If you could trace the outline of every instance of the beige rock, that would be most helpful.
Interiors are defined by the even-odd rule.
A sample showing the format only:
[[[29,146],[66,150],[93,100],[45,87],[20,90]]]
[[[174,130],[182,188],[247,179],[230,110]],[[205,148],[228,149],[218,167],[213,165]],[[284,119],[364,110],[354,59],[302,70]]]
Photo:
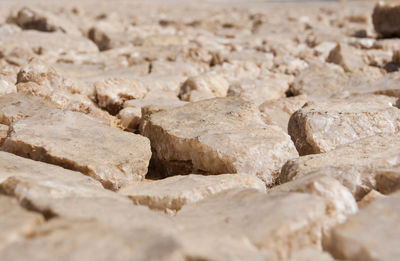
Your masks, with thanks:
[[[18,92],[24,92],[36,96],[44,97],[57,105],[61,109],[81,112],[88,114],[95,118],[99,119],[108,124],[112,125],[114,120],[109,114],[99,109],[85,94],[89,94],[90,90],[85,89],[85,87],[65,78],[51,67],[37,59],[32,59],[26,66],[22,67],[17,76],[17,88]]]
[[[357,203],[359,208],[363,208],[367,206],[371,203],[378,199],[384,198],[386,196],[375,190],[372,190],[367,194]]]
[[[288,127],[288,133],[292,138],[300,155],[305,155],[315,153],[321,153],[329,151],[341,145],[347,144],[354,141],[362,138],[380,133],[393,133],[399,131],[400,127],[400,110],[393,106],[395,99],[390,97],[371,95],[351,97],[344,99],[333,99],[326,102],[317,102],[308,104],[293,114],[290,119]]]
[[[6,260],[23,260],[28,256],[33,260],[37,261],[42,260],[66,260],[70,261],[87,260],[99,260],[103,261],[110,260],[122,261],[135,260],[185,260],[180,244],[173,236],[166,234],[160,234],[158,230],[146,228],[124,231],[124,229],[112,229],[99,222],[87,220],[88,221],[80,221],[60,219],[55,219],[36,229],[32,234],[30,238],[24,241],[13,244],[8,247],[0,254],[0,258]]]
[[[252,189],[245,190],[232,190],[215,195],[198,203],[185,205],[177,214],[176,219],[183,228],[182,237],[191,239],[197,236],[197,242],[201,242],[204,247],[212,245],[215,249],[215,242],[210,242],[210,238],[218,237],[227,238],[239,245],[248,245],[267,252],[268,256],[267,260],[286,260],[294,251],[310,246],[321,247],[322,229],[326,223],[330,223],[331,217],[324,199],[318,196],[301,193],[278,193],[270,196]],[[191,240],[183,240],[184,245],[191,245]]]
[[[358,94],[369,93],[378,94],[396,97],[400,98],[400,88],[398,84],[400,80],[400,72],[394,72],[386,75],[374,81],[356,86],[352,87],[351,92],[354,94]]]
[[[290,261],[312,261],[316,260],[323,261],[334,261],[333,257],[328,253],[327,252],[323,252],[320,250],[316,248],[312,248],[308,247],[310,248],[305,248],[297,251],[292,254],[290,259],[287,260]]]
[[[127,39],[127,34],[124,38],[124,27],[119,23],[115,21],[98,21],[94,26],[90,28],[88,32],[88,36],[98,47],[100,51],[104,51],[115,48],[123,46],[129,44],[129,40],[133,39]]]
[[[255,79],[253,78],[245,78],[238,81],[232,83],[229,88],[228,92],[228,96],[234,96],[243,98],[243,99],[251,101],[258,105],[268,100],[277,99],[285,97],[285,92],[288,90],[289,86],[290,77],[285,75],[277,74],[272,74],[270,75],[264,75],[261,77]]]
[[[28,7],[24,7],[19,10],[15,16],[11,16],[7,19],[11,22],[15,23],[23,29],[28,30],[35,30],[47,32],[55,32],[57,31],[69,34],[74,35],[80,36],[81,34],[79,30],[70,23],[70,21],[67,21],[49,12],[44,11],[37,9],[33,9]]]
[[[259,106],[260,111],[262,116],[265,123],[271,125],[276,125],[282,128],[286,133],[288,128],[288,123],[291,115],[296,111],[302,108],[308,100],[307,95],[299,95],[299,96],[270,100],[263,103]]]
[[[7,136],[8,131],[9,127],[6,125],[0,124],[0,146],[1,146]]]
[[[114,115],[118,113],[121,109],[125,100],[136,99],[141,99],[147,94],[147,89],[134,80],[119,78],[113,78],[94,83],[96,94],[97,101],[100,107],[105,109]]]
[[[385,37],[392,37],[400,35],[399,18],[400,9],[399,5],[393,4],[386,4],[380,1],[375,7],[373,11],[372,18],[374,27],[377,33]]]
[[[151,155],[149,142],[146,138],[109,127],[80,113],[56,110],[52,110],[44,114],[40,114],[26,119],[20,120],[12,124],[12,131],[2,146],[2,150],[14,153],[18,155],[62,166],[71,169],[80,171],[98,180],[107,188],[116,189],[129,182],[136,180],[141,180],[145,176]],[[24,126],[29,125],[29,130]]]
[[[375,201],[361,210],[355,215],[349,218],[346,223],[339,225],[331,230],[331,239],[329,243],[328,248],[332,255],[336,258],[354,260],[396,260],[400,254],[400,249],[397,247],[400,240],[400,233],[398,225],[400,221],[400,211],[399,207],[400,193],[395,194]]]
[[[10,93],[16,93],[17,91],[16,87],[15,86],[16,76],[12,70],[6,68],[2,68],[0,71],[0,96]]]
[[[374,136],[362,139],[328,152],[321,154],[303,156],[297,159],[288,161],[283,167],[279,179],[281,183],[311,175],[327,175],[335,178],[351,191],[357,200],[359,200],[372,189],[388,194],[399,188],[400,176],[400,171],[397,166],[399,159],[399,155],[398,151],[400,139],[399,134],[381,134]]]
[[[207,64],[188,62],[177,61],[173,62],[167,61],[155,61],[151,63],[151,69],[150,73],[154,76],[171,75],[179,75],[187,77],[194,76],[207,72],[209,67]]]
[[[297,157],[293,144],[285,133],[279,127],[266,125],[262,121],[258,109],[250,103],[238,98],[213,98],[152,114],[143,124],[141,131],[151,142],[155,164],[167,175],[174,175],[194,173],[220,174],[225,173],[245,173],[259,177],[268,185],[272,185],[281,165],[289,159]]]
[[[213,73],[209,73],[188,78],[182,85],[180,91],[179,96],[180,100],[193,102],[205,99],[213,98],[218,97],[225,97],[227,94],[229,86],[229,82],[220,74],[211,72]]]
[[[272,188],[268,193],[287,192],[294,192],[314,194],[320,196],[329,202],[331,214],[335,213],[336,219],[332,221],[341,223],[345,221],[348,216],[356,213],[358,209],[356,201],[350,191],[334,178],[327,175],[319,174],[315,175],[308,175]]]
[[[8,94],[0,97],[0,123],[2,124],[9,125],[13,122],[19,119],[33,116],[37,114],[45,114],[49,110],[56,108],[56,105],[40,97],[31,96],[24,93],[16,93],[14,94]]]
[[[179,211],[184,205],[202,200],[210,196],[226,190],[238,188],[253,188],[261,191],[265,191],[265,184],[255,177],[245,174],[226,174],[209,176],[197,175],[192,174],[190,175],[169,177],[165,179],[152,181],[146,181],[138,183],[133,183],[119,190],[120,194],[127,196],[136,204],[148,206],[152,209]]]
[[[139,125],[142,114],[141,111],[141,107],[127,107],[121,110],[120,110],[117,116],[117,117],[120,121],[120,125],[127,130],[134,132],[138,127]]]
[[[9,244],[23,239],[23,237],[30,233],[37,226],[44,222],[43,217],[39,214],[25,210],[19,205],[18,201],[12,198],[6,196],[0,195],[0,254]]]

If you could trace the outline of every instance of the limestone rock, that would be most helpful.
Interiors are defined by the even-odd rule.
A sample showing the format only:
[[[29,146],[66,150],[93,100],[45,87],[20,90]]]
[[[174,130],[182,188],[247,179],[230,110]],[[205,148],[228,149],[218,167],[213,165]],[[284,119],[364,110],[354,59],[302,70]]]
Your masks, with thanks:
[[[391,4],[378,3],[375,7],[373,11],[372,18],[374,27],[377,33],[385,37],[392,37],[400,35],[400,20],[399,16],[400,12],[400,6],[395,4]]]
[[[166,234],[160,234],[156,229],[137,229],[133,231],[124,231],[124,229],[112,229],[99,222],[87,220],[88,221],[80,221],[60,219],[55,219],[36,229],[27,240],[13,244],[8,247],[0,254],[0,258],[6,260],[22,260],[28,256],[33,260],[37,261],[42,260],[66,260],[70,261],[87,260],[99,260],[103,261],[110,260],[122,261],[135,260],[161,260],[165,261],[170,260],[185,260],[180,244],[173,236]]]
[[[399,85],[400,79],[400,72],[393,72],[376,80],[369,83],[367,83],[361,84],[357,86],[353,86],[351,89],[352,94],[358,94],[369,93],[385,95],[400,98],[400,89]]]
[[[377,260],[396,260],[400,254],[400,249],[397,247],[400,240],[400,233],[398,225],[400,221],[400,206],[398,203],[400,199],[400,193],[395,194],[375,201],[361,210],[355,215],[351,217],[344,223],[332,229],[331,235],[331,239],[328,246],[329,250],[335,258],[354,260],[364,260],[368,261]]]
[[[334,99],[324,102],[309,103],[291,116],[288,127],[288,131],[294,142],[298,151],[302,155],[327,152],[337,147],[365,137],[381,133],[393,133],[399,131],[400,127],[400,110],[392,105],[397,101],[390,97],[370,95],[351,97],[344,99]]]
[[[197,236],[197,242],[202,240],[203,247],[212,245],[215,249],[215,243],[204,240],[204,233],[208,234],[208,238],[216,237],[229,238],[234,242],[249,245],[268,252],[268,260],[285,260],[295,251],[307,247],[320,247],[322,234],[322,230],[326,223],[330,223],[330,217],[325,200],[318,196],[300,193],[278,193],[270,196],[252,189],[245,190],[232,190],[212,196],[198,203],[185,205],[177,214],[176,219],[183,227],[182,238],[187,237],[191,238]],[[192,242],[183,240],[185,245]]]
[[[327,62],[334,63],[341,66],[345,72],[356,72],[362,70],[362,68],[366,65],[364,62],[363,57],[359,54],[357,49],[351,47],[343,44],[338,43],[336,47],[332,49],[328,56],[326,60]]]
[[[323,261],[334,261],[334,259],[329,253],[320,251],[316,248],[304,248],[293,253],[288,261],[312,261],[316,260]]]
[[[56,105],[40,97],[32,96],[28,95],[24,93],[17,93],[13,94],[8,94],[0,97],[0,123],[2,124],[9,125],[13,122],[19,119],[33,116],[37,114],[43,114],[52,109],[56,108]]]
[[[335,213],[337,217],[333,222],[337,222],[341,223],[345,221],[348,215],[351,215],[356,213],[358,209],[356,202],[351,192],[338,181],[334,178],[327,175],[308,175],[272,188],[268,193],[285,192],[294,192],[315,194],[324,198],[329,202],[331,208],[332,214]]]
[[[28,30],[36,30],[46,32],[53,32],[57,31],[77,36],[81,35],[80,31],[69,22],[51,13],[43,11],[38,9],[34,9],[27,7],[23,7],[17,12],[16,16],[10,16],[8,20],[18,25],[23,29]]]
[[[0,124],[0,146],[1,146],[7,136],[7,134],[9,127],[6,125]]]
[[[367,194],[357,203],[359,208],[363,208],[378,199],[384,198],[386,196],[375,190],[372,190]]]
[[[375,136],[362,139],[328,152],[321,154],[303,156],[297,159],[288,161],[283,167],[279,179],[281,183],[311,175],[327,175],[335,178],[351,191],[358,201],[372,189],[387,194],[399,189],[400,179],[400,171],[396,165],[399,159],[399,150],[400,138],[398,134],[380,134]]]
[[[16,78],[14,73],[13,72],[13,71],[2,68],[0,71],[0,96],[10,93],[16,93],[17,91],[16,87],[15,86],[15,82]]]
[[[229,86],[229,82],[221,74],[213,73],[208,73],[198,76],[190,77],[182,84],[179,95],[180,99],[184,101],[188,101],[193,102],[205,99],[213,98],[218,97],[226,97]]]
[[[18,201],[12,198],[6,196],[0,195],[0,254],[7,246],[7,245],[20,240],[25,236],[31,232],[35,227],[44,222],[43,217],[39,214],[25,210],[19,205]]]
[[[136,204],[145,205],[153,209],[178,211],[186,204],[193,203],[204,199],[210,196],[226,190],[237,188],[253,188],[261,191],[265,191],[265,184],[255,177],[245,174],[226,174],[209,176],[197,175],[192,174],[190,175],[169,177],[165,179],[152,181],[146,181],[138,183],[133,183],[120,189],[119,193],[127,196]]]
[[[292,114],[303,107],[308,100],[307,95],[300,95],[298,96],[278,99],[266,101],[259,106],[260,111],[262,116],[265,123],[271,125],[276,125],[282,128],[287,133],[289,120]]]
[[[182,76],[189,77],[205,73],[208,71],[208,65],[200,63],[187,62],[179,61],[174,62],[164,61],[155,61],[151,63],[151,70],[150,74],[153,76],[172,75],[176,74]]]
[[[279,128],[275,126],[265,125],[262,121],[258,109],[250,103],[238,98],[214,98],[193,103],[153,114],[146,120],[141,131],[151,141],[153,153],[153,159],[166,175],[172,175],[199,173],[217,174],[226,173],[245,173],[257,176],[269,185],[273,184],[275,178],[282,164],[289,159],[297,157],[297,153],[289,137]]]
[[[12,131],[2,146],[2,150],[14,153],[18,155],[62,166],[71,169],[80,171],[100,181],[107,188],[116,189],[129,182],[142,179],[147,172],[147,168],[151,155],[149,142],[146,138],[109,127],[80,113],[56,110],[47,111],[47,115],[40,114],[32,117],[20,120],[12,124]],[[29,126],[28,130],[25,126]]]
[[[112,78],[106,80],[94,83],[96,94],[96,96],[99,106],[106,109],[113,115],[117,114],[121,109],[125,100],[136,99],[142,99],[146,95],[147,91],[145,87],[141,85],[136,81],[128,79],[118,78]]]

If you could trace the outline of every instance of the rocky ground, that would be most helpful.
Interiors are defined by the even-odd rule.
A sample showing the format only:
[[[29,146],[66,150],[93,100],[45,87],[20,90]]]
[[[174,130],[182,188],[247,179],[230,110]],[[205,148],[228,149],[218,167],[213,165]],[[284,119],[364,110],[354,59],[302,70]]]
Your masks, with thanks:
[[[400,260],[400,37],[400,7],[376,5],[372,2],[328,3],[245,3],[97,1],[5,1],[0,6],[0,260],[69,260],[183,260],[187,261],[220,260],[334,260]]]

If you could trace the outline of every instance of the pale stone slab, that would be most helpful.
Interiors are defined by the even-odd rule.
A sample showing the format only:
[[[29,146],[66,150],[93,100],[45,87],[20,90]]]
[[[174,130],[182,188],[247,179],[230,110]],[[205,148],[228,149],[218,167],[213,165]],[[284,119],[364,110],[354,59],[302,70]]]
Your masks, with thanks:
[[[173,175],[196,173],[220,174],[225,173],[245,173],[259,177],[268,185],[272,185],[282,165],[289,159],[297,157],[297,153],[288,135],[278,127],[264,124],[257,108],[250,103],[238,98],[216,98],[192,103],[179,107],[152,114],[144,123],[141,132],[151,140],[154,159],[164,174]]]
[[[290,119],[288,129],[289,134],[292,138],[300,155],[305,155],[315,153],[321,153],[329,151],[339,146],[370,136],[381,133],[394,133],[400,130],[400,110],[394,106],[396,99],[390,97],[375,95],[366,95],[364,96],[357,96],[344,99],[334,99],[324,102],[309,103],[301,109],[293,114]]]
[[[184,205],[202,200],[208,197],[226,190],[238,188],[253,188],[261,191],[265,191],[265,184],[256,177],[245,174],[225,174],[209,176],[197,175],[192,174],[190,175],[169,177],[161,180],[147,181],[128,185],[119,190],[119,193],[128,197],[136,204],[148,206],[153,209],[179,211]]]
[[[12,124],[12,131],[2,146],[2,150],[33,159],[58,165],[84,173],[98,180],[107,188],[116,189],[127,183],[143,179],[146,174],[151,154],[149,141],[147,138],[110,127],[83,114],[75,112],[55,110],[43,114],[39,114],[26,119],[22,119]]]

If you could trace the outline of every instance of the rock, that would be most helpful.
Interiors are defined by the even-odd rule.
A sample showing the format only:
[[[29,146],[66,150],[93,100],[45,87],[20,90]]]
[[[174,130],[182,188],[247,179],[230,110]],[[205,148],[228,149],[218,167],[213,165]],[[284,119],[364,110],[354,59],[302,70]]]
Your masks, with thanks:
[[[188,62],[178,61],[174,62],[166,61],[153,61],[151,64],[151,69],[150,73],[152,76],[177,75],[188,77],[194,76],[205,73],[209,70],[209,66],[207,64]]]
[[[245,244],[266,252],[268,256],[267,260],[285,260],[294,252],[305,247],[315,247],[320,248],[322,234],[322,230],[326,223],[331,223],[331,218],[325,200],[318,196],[301,193],[279,193],[270,195],[254,190],[249,189],[245,190],[232,190],[217,194],[198,203],[185,205],[177,214],[176,219],[183,228],[182,238],[197,238],[197,244],[202,243],[203,247],[215,247],[215,243],[209,240],[215,237],[223,239],[228,238],[239,245]],[[184,245],[190,245],[191,240],[183,240]]]
[[[228,96],[240,97],[243,99],[248,100],[254,102],[257,106],[268,100],[277,99],[285,97],[285,92],[288,91],[290,78],[286,75],[276,74],[272,74],[270,75],[264,75],[255,79],[253,78],[244,78],[237,81],[233,81],[229,88],[228,92]]]
[[[0,254],[10,243],[16,242],[20,240],[34,230],[35,227],[44,222],[43,217],[39,214],[25,210],[19,205],[18,201],[12,198],[6,196],[0,195]]]
[[[369,93],[385,95],[400,98],[400,88],[398,84],[400,80],[400,72],[393,72],[376,80],[369,83],[361,84],[357,86],[353,86],[351,90],[353,94],[362,94]]]
[[[366,137],[381,133],[393,133],[399,131],[400,127],[400,110],[392,105],[396,102],[393,98],[382,96],[366,95],[362,96],[351,97],[344,99],[334,99],[324,102],[309,103],[291,116],[288,127],[288,133],[292,138],[300,155],[305,155],[315,153],[321,153],[329,151],[337,147],[357,140]]]
[[[8,247],[0,254],[0,258],[6,260],[22,260],[27,256],[36,261],[43,260],[52,260],[52,259],[73,261],[94,259],[103,261],[110,260],[122,261],[135,260],[185,260],[180,244],[173,236],[166,234],[160,234],[156,229],[137,229],[133,231],[124,231],[124,229],[111,229],[102,223],[94,221],[79,221],[60,219],[55,219],[36,229],[27,240],[13,244]]]
[[[344,223],[332,229],[331,238],[328,245],[328,249],[335,258],[354,260],[396,260],[400,255],[400,251],[397,244],[400,240],[400,233],[398,225],[400,221],[400,206],[398,203],[400,199],[400,193],[395,194],[375,201],[361,210],[355,215],[351,217]]]
[[[14,72],[11,70],[6,69],[8,68],[2,68],[0,71],[0,96],[11,93],[16,93],[17,91],[16,87],[15,86],[15,82],[16,78]]]
[[[117,117],[120,121],[121,126],[127,130],[132,132],[136,131],[139,125],[142,114],[141,113],[141,107],[127,107],[121,110],[120,110],[117,116]]]
[[[375,29],[377,33],[384,37],[393,37],[400,36],[400,25],[399,27],[400,21],[399,16],[400,10],[400,6],[395,4],[387,4],[380,2],[375,7],[373,11],[372,18],[373,24]]]
[[[141,132],[151,140],[154,164],[163,171],[167,176],[194,173],[220,174],[225,173],[245,173],[259,177],[268,185],[272,185],[281,165],[289,159],[297,157],[293,144],[285,133],[279,127],[266,125],[262,121],[258,109],[250,103],[238,98],[214,98],[193,103],[153,114],[144,122]]]
[[[351,192],[332,176],[322,175],[307,175],[272,188],[268,193],[287,192],[294,192],[314,194],[326,199],[328,203],[329,201],[331,214],[335,213],[337,218],[333,221],[341,223],[345,221],[348,216],[356,213],[358,209],[357,204]]]
[[[179,211],[184,205],[202,200],[208,197],[226,190],[238,188],[253,188],[261,191],[265,191],[265,184],[255,177],[245,174],[226,174],[211,176],[196,175],[192,174],[190,175],[169,177],[165,179],[152,181],[148,181],[137,183],[133,183],[120,189],[119,193],[128,197],[136,204],[147,206],[152,209]]]
[[[82,112],[100,120],[108,124],[113,125],[115,120],[106,113],[98,108],[85,94],[89,94],[89,90],[85,91],[85,87],[77,84],[75,82],[65,78],[51,67],[37,59],[32,59],[26,66],[22,67],[17,76],[17,88],[18,92],[24,92],[36,96],[44,97],[57,105],[61,109]]]
[[[56,108],[56,105],[40,97],[32,96],[28,95],[24,93],[16,93],[14,94],[8,94],[0,97],[0,124],[10,125],[13,122],[19,119],[33,116],[39,114],[45,114],[49,110]]]
[[[288,261],[311,261],[315,260],[324,261],[334,261],[333,257],[328,253],[327,252],[323,252],[320,250],[316,248],[304,248],[293,253]]]
[[[357,203],[359,208],[363,208],[367,206],[371,203],[378,199],[384,198],[386,196],[375,190],[372,190],[367,194]]]
[[[1,146],[7,136],[8,131],[9,127],[6,125],[0,124],[0,146]]]
[[[182,85],[179,94],[179,98],[184,101],[188,101],[193,102],[205,99],[213,98],[218,97],[225,97],[227,94],[229,86],[229,82],[220,74],[216,73],[209,73],[201,75],[188,78]]]
[[[117,114],[122,108],[124,101],[132,99],[142,99],[146,95],[147,91],[145,87],[139,84],[134,80],[119,78],[112,78],[102,81],[96,82],[94,83],[96,95],[96,98],[100,107],[105,109],[113,115]]]
[[[24,7],[17,12],[16,16],[10,16],[8,19],[9,21],[18,25],[23,29],[28,30],[36,30],[46,32],[56,32],[56,31],[78,36],[82,35],[78,29],[72,25],[71,25],[70,21],[67,21],[58,16],[51,13],[40,10],[27,7]]]
[[[43,114],[39,114],[26,119],[22,119],[12,124],[10,134],[2,146],[2,150],[26,157],[62,166],[74,170],[80,171],[100,181],[106,188],[115,189],[131,181],[140,180],[145,176],[151,155],[149,142],[146,138],[109,127],[85,115],[75,112],[53,110]],[[29,125],[29,129],[24,127]]]
[[[359,200],[372,189],[388,194],[399,188],[400,180],[400,171],[396,165],[399,158],[399,146],[400,138],[398,134],[381,134],[374,136],[365,138],[322,154],[310,155],[304,156],[297,159],[288,161],[282,168],[279,180],[282,183],[298,179],[305,176],[314,175],[327,175],[337,179]]]
[[[297,96],[266,101],[259,106],[260,111],[264,121],[266,124],[280,126],[286,133],[288,129],[288,123],[291,116],[294,112],[300,109],[307,103],[308,99],[306,95]]]

